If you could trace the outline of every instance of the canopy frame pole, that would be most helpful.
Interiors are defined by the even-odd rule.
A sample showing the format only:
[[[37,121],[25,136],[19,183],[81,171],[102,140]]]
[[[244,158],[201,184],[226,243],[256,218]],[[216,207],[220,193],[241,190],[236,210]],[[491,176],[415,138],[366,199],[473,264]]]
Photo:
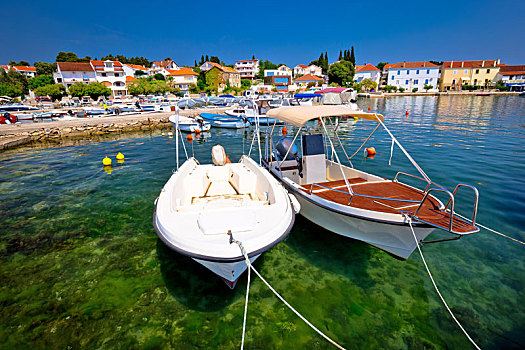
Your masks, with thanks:
[[[334,134],[338,141],[345,156],[349,162],[352,169],[354,168],[353,165],[353,164],[348,156],[344,147],[341,140],[340,139],[337,132],[337,128],[339,127],[339,121],[337,125],[338,126],[334,126]],[[330,119],[330,123],[332,123],[331,121]]]
[[[331,139],[330,138],[324,122],[323,118],[320,118],[323,128],[329,141],[330,145],[332,149],[335,153],[335,156],[340,170],[344,180],[350,196],[350,199],[348,205],[350,206],[353,196],[354,195],[347,178],[342,167],[338,154],[336,153]]]
[[[398,146],[409,160],[412,164],[419,172],[428,183],[432,182],[431,180],[422,169],[410,155],[390,131],[377,115],[376,116],[376,117],[378,121],[383,127],[388,134],[389,134],[392,139]]]
[[[302,125],[297,132],[291,144],[282,160],[279,165],[279,168],[281,168],[289,153],[291,149],[295,143],[296,140],[302,129]]]

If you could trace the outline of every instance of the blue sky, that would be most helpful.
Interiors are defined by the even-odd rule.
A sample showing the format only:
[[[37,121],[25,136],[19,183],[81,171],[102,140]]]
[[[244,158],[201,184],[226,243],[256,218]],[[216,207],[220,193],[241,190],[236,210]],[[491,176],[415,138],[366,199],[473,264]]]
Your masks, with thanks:
[[[180,65],[191,65],[204,54],[217,56],[226,63],[254,57],[288,65],[305,64],[319,57],[321,52],[328,51],[329,62],[336,60],[340,50],[354,45],[357,64],[429,60],[491,59],[498,58],[509,64],[525,64],[525,32],[523,28],[525,8],[525,1],[411,1],[337,1],[327,2],[306,0],[299,2],[275,1],[239,1],[235,2],[199,1],[190,2],[104,1],[0,1],[0,64],[6,64],[9,60],[44,61],[53,62],[58,51],[73,51],[79,56],[100,57],[109,53],[130,56],[144,56],[151,60],[171,57]]]

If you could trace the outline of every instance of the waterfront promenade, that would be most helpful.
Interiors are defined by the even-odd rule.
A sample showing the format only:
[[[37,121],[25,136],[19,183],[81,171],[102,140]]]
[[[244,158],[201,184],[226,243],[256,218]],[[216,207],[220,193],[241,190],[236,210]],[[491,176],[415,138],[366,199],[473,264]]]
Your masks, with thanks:
[[[168,117],[174,112],[150,113],[131,115],[109,116],[103,117],[83,118],[35,123],[28,123],[4,125],[0,125],[0,152],[15,147],[32,142],[41,141],[72,137],[81,137],[93,135],[100,135],[117,132],[122,132],[133,131],[141,129],[152,129],[168,125],[169,123]],[[187,110],[181,110],[179,115],[186,116],[195,116],[201,113],[222,113],[228,108],[211,108],[209,109]]]

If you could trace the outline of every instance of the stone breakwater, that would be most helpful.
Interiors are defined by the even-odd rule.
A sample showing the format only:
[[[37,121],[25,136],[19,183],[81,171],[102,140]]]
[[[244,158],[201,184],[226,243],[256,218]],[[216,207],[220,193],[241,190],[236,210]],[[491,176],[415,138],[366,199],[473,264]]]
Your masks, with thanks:
[[[170,125],[168,118],[173,113],[167,112],[165,113],[154,113],[135,115],[114,116],[87,118],[81,118],[69,120],[62,120],[47,122],[0,125],[0,152],[12,148],[22,145],[37,142],[47,142],[67,138],[78,138],[133,131],[162,128]],[[201,113],[221,113],[228,108],[214,108],[212,109],[188,110],[181,111],[179,115],[188,116],[195,116]]]

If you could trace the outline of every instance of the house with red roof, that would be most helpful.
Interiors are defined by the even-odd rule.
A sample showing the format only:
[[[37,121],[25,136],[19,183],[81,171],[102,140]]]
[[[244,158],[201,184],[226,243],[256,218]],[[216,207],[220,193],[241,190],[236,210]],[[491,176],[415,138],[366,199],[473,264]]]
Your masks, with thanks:
[[[181,68],[172,60],[162,60],[160,61],[154,61],[150,69],[150,75],[154,75],[159,73],[165,75],[166,77],[169,73],[168,74],[167,69],[174,70]]]
[[[495,80],[498,81],[502,81],[506,86],[510,87],[511,91],[525,91],[525,65],[511,65],[501,64],[499,67],[499,72]]]
[[[241,60],[235,61],[234,67],[236,71],[240,73],[241,80],[242,79],[248,79],[253,80],[258,73],[260,68],[259,61],[258,59],[253,59],[249,60]]]
[[[500,70],[500,62],[499,58],[494,60],[483,60],[461,61],[449,61],[443,62],[441,69],[441,79],[440,88],[442,91],[453,90],[461,90],[464,85],[470,85],[482,87],[488,87],[495,84],[497,74]]]
[[[23,75],[24,75],[28,78],[32,78],[32,77],[36,76],[36,69],[35,67],[25,66],[10,66],[11,70],[17,71],[18,72]]]
[[[310,83],[316,83],[316,85],[322,85],[325,81],[324,79],[314,75],[310,74],[307,74],[295,79],[294,78],[294,83],[298,85],[299,86],[307,86],[309,82]]]
[[[57,62],[57,70],[52,74],[56,84],[63,84],[67,89],[73,84],[78,82],[86,84],[94,82],[97,82],[95,72],[92,66],[89,62]]]
[[[373,81],[377,83],[377,86],[379,86],[381,76],[381,72],[378,68],[373,65],[369,63],[363,66],[356,65],[356,67],[355,74],[353,80],[359,83],[365,79],[368,79]]]
[[[138,71],[141,71],[145,73],[144,77],[146,77],[150,75],[150,69],[145,67],[141,65],[129,64],[122,64],[124,71],[125,75],[128,76],[135,77],[135,73]]]
[[[113,97],[126,95],[127,93],[126,77],[122,63],[118,61],[112,61],[108,60],[104,61],[98,60],[91,60],[90,63],[95,73],[96,80],[111,89]]]
[[[440,77],[440,67],[428,61],[420,61],[418,62],[403,62],[385,65],[383,69],[387,76],[387,85],[392,85],[398,88],[403,88],[408,91],[412,91],[415,87],[420,91],[424,91],[424,85],[432,86],[431,90],[437,90]]]
[[[316,76],[321,77],[323,76],[322,72],[322,68],[319,67],[315,65],[309,65],[311,66],[303,65],[299,65],[295,66],[293,71],[294,73],[294,77],[299,77],[303,75],[312,75]]]
[[[173,70],[167,69],[168,73],[167,78],[168,83],[170,86],[179,88],[183,92],[188,92],[190,84],[197,84],[198,73],[194,72],[191,68],[181,67],[179,69]]]

